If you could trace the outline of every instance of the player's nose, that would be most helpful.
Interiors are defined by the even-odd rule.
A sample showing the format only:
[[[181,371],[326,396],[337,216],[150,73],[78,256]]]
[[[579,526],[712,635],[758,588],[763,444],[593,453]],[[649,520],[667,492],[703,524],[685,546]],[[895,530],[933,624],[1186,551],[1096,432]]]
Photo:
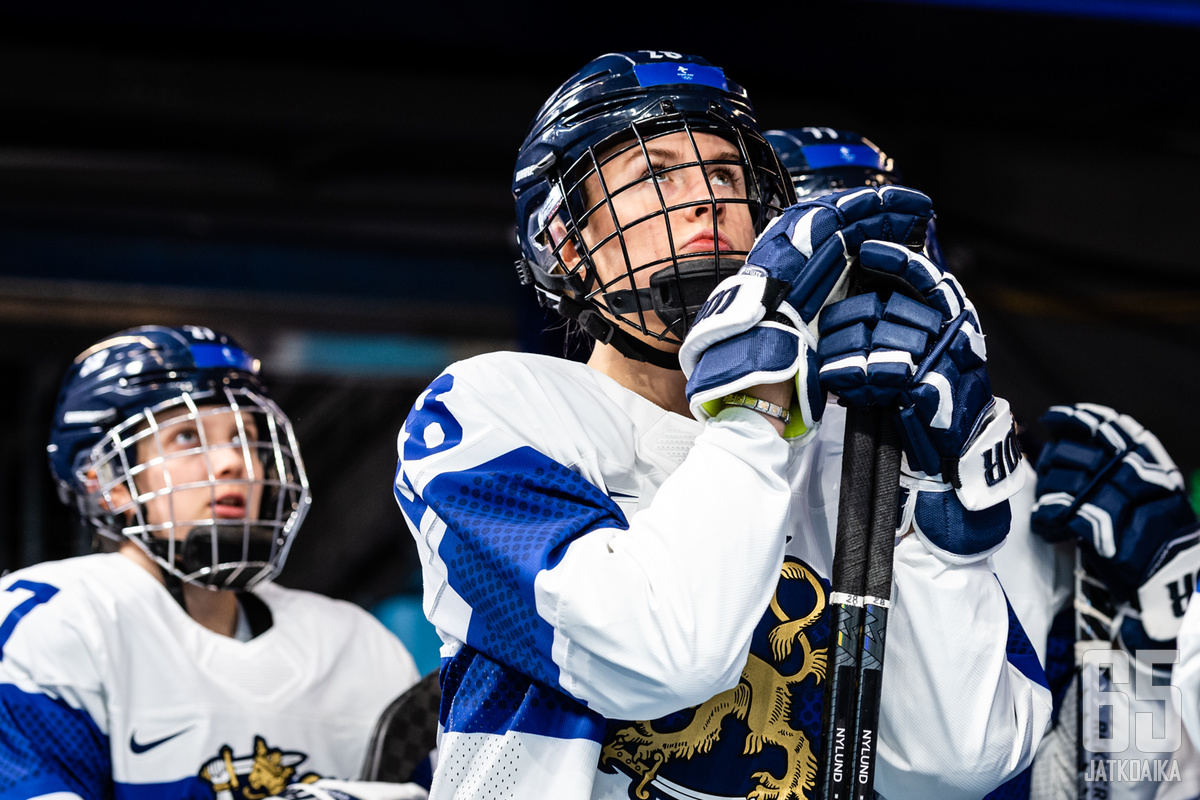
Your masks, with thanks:
[[[718,192],[700,168],[692,170],[688,170],[690,178],[686,198],[687,205],[686,212],[688,216],[698,218],[706,216],[711,213],[715,213],[719,219],[725,215],[725,204],[718,201],[720,196]]]
[[[228,440],[215,445],[210,452],[210,460],[213,471],[217,477],[234,478],[244,477],[247,472],[247,465],[242,445],[237,440]]]

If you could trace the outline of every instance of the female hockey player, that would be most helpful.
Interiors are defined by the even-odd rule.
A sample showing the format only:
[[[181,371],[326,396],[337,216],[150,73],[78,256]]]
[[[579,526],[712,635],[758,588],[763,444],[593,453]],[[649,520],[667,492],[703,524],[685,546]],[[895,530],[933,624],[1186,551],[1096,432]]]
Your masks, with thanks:
[[[65,502],[74,503],[106,552],[28,567],[0,580],[0,797],[93,800],[104,798],[261,798],[280,793],[289,783],[358,776],[375,720],[388,703],[419,678],[409,652],[381,624],[353,605],[269,583],[282,566],[309,504],[308,482],[288,417],[268,398],[256,361],[227,336],[202,327],[147,327],[118,332],[80,354],[64,377],[48,446],[51,470]],[[396,787],[393,798],[425,796],[420,787]]]
[[[991,397],[977,352],[978,322],[954,280],[904,246],[931,215],[927,197],[908,190],[874,190],[796,206],[789,178],[759,130],[745,92],[708,61],[666,50],[602,55],[571,78],[542,106],[519,152],[513,184],[523,256],[517,271],[542,299],[596,340],[587,364],[534,355],[498,352],[452,365],[420,396],[400,436],[396,496],[422,553],[426,613],[443,637],[442,732],[431,798],[813,798],[826,670],[827,610],[843,431],[819,424],[824,403],[815,335],[818,311],[846,295],[846,270],[854,255],[921,286],[942,323],[911,359],[929,358],[946,403],[940,415],[923,401],[909,433],[924,471],[910,470],[907,535],[898,542],[875,787],[886,797],[980,797],[1028,764],[1049,716],[1049,699],[1032,659],[1008,656],[1010,614],[985,558],[1004,540],[1012,471],[984,476],[980,452],[1002,445],[1011,425],[1004,402]],[[839,386],[865,388],[834,347],[826,371]],[[867,344],[861,363],[889,358]],[[893,393],[924,391],[905,377]]]

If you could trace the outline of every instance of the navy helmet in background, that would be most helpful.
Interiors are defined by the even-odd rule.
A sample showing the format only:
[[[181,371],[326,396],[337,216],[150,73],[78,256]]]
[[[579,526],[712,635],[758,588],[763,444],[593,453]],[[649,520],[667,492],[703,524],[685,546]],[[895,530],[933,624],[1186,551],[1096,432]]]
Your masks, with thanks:
[[[799,201],[835,192],[862,186],[878,186],[903,183],[902,177],[893,160],[875,144],[856,132],[828,127],[803,127],[799,128],[769,130],[763,134],[775,149],[781,163],[790,175]],[[932,260],[941,265],[945,263],[935,230],[935,221],[931,220],[927,231],[926,252]]]

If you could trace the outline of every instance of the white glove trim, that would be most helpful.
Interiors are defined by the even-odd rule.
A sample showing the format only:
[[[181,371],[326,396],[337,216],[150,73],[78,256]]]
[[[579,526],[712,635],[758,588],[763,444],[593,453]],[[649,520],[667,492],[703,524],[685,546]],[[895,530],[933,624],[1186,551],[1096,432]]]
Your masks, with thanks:
[[[867,364],[895,363],[906,364],[910,375],[915,372],[916,366],[913,361],[911,353],[900,350],[880,350],[871,352],[867,360]]]
[[[993,547],[979,553],[967,555],[952,553],[939,547],[930,541],[915,521],[915,508],[919,493],[939,493],[953,491],[952,486],[935,478],[923,477],[924,473],[908,473],[907,468],[907,459],[902,459],[900,485],[908,490],[904,505],[901,510],[897,531],[900,536],[911,530],[929,551],[945,563],[960,565],[973,563],[986,559],[996,552],[1004,545],[1006,538]]]
[[[847,194],[837,200],[836,205],[840,208],[851,201],[865,194],[875,194],[882,199],[882,193],[877,189],[873,187],[866,187],[858,191]]]
[[[799,219],[796,224],[790,237],[791,244],[807,259],[813,255],[812,231],[812,223],[815,216],[821,211],[826,210],[819,207],[815,207]],[[834,234],[841,238],[841,232],[839,231]],[[842,239],[843,251],[845,250],[844,238]]]
[[[819,372],[822,376],[828,372],[846,369],[855,369],[865,374],[867,363],[867,359],[861,355],[850,355],[837,360],[827,362],[820,368]]]
[[[1139,454],[1135,452],[1130,452],[1122,459],[1132,467],[1141,479],[1145,481],[1173,491],[1183,491],[1184,485],[1181,472],[1172,464],[1171,468],[1149,463]]]
[[[930,422],[930,427],[944,430],[948,430],[953,420],[953,391],[948,379],[943,374],[931,370],[925,377],[921,379],[920,383],[932,386],[938,393],[938,405],[937,410]]]
[[[1106,558],[1112,558],[1116,552],[1114,528],[1111,515],[1101,508],[1090,503],[1083,503],[1076,512],[1078,516],[1088,521],[1092,527],[1093,546],[1098,554]]]

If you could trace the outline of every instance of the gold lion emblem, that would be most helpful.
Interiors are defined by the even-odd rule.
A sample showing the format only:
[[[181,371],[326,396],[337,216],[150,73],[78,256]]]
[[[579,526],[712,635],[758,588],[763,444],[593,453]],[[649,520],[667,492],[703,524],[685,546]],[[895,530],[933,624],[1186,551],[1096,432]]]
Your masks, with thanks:
[[[229,745],[222,746],[218,756],[212,759],[201,768],[199,777],[211,786],[216,800],[259,800],[279,794],[291,783],[315,781],[319,776],[312,772],[296,779],[296,766],[307,758],[303,753],[282,750],[268,745],[262,736],[255,735],[253,755],[236,757]]]
[[[749,800],[806,800],[816,783],[817,759],[807,735],[787,724],[791,711],[791,687],[813,675],[819,683],[826,677],[826,647],[814,648],[804,631],[819,618],[827,602],[819,581],[807,567],[795,562],[784,562],[781,579],[806,581],[813,587],[817,599],[813,609],[802,618],[791,620],[780,606],[778,588],[769,607],[779,622],[768,634],[774,660],[782,664],[798,643],[803,655],[801,666],[794,674],[783,676],[773,664],[750,653],[738,685],[695,708],[694,718],[684,729],[674,732],[657,732],[651,722],[638,722],[617,731],[603,747],[600,765],[618,762],[640,780],[633,793],[641,800],[651,797],[647,788],[665,763],[707,753],[721,737],[723,721],[731,715],[750,728],[743,745],[743,755],[756,755],[766,747],[780,747],[787,755],[786,769],[778,776],[764,770],[751,774],[757,785],[748,795]]]

